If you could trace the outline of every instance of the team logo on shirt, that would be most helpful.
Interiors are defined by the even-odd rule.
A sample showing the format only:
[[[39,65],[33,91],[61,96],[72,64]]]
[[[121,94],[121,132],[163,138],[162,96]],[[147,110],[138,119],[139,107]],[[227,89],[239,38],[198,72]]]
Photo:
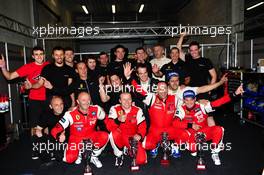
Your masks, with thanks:
[[[96,111],[92,112],[92,116],[96,116],[96,112],[94,112]]]
[[[32,79],[36,81],[40,80],[41,76],[39,75],[36,76],[32,78]]]
[[[80,115],[77,115],[75,116],[76,120],[80,120]]]
[[[65,118],[61,118],[60,122],[61,121],[63,123],[67,122],[66,121]]]
[[[118,112],[119,117],[120,116],[124,115],[123,111],[121,110],[119,111]]]
[[[196,112],[198,112],[202,109],[198,108],[195,108],[194,111]]]

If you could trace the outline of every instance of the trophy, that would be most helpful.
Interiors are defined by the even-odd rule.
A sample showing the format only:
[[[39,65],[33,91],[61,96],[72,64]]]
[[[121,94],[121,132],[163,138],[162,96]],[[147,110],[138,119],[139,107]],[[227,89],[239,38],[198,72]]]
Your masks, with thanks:
[[[137,144],[138,146],[138,141],[132,137],[130,137],[129,140],[130,147],[129,151],[130,155],[132,158],[131,168],[130,166],[131,171],[138,171],[139,169],[139,167],[136,163],[137,149],[138,149]]]
[[[92,171],[90,166],[89,164],[92,154],[93,149],[92,142],[90,139],[86,139],[88,140],[83,140],[84,146],[83,145],[84,151],[83,153],[82,157],[83,155],[83,161],[84,159],[85,163],[84,175],[92,175]],[[88,147],[87,149],[87,145],[89,145]]]
[[[197,158],[198,156],[197,163],[197,170],[205,170],[206,168],[203,152],[202,147],[205,142],[206,142],[205,135],[204,133],[200,132],[198,132],[197,134],[196,132],[195,139],[197,146]]]
[[[169,164],[169,153],[171,150],[170,143],[168,139],[168,133],[164,132],[163,132],[161,136],[162,137],[161,141],[161,145],[163,152],[163,156],[161,160],[161,164],[165,166],[168,166]]]

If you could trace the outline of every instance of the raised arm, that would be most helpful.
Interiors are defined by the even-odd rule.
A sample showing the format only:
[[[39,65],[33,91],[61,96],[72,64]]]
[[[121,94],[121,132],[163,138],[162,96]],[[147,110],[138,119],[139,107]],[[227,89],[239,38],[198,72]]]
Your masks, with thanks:
[[[180,38],[179,39],[176,46],[181,52],[182,49],[182,45],[184,37],[188,34],[185,32],[184,32],[180,34]]]
[[[227,78],[227,74],[224,74],[220,80],[220,81],[215,83],[199,87],[198,88],[196,93],[198,94],[203,93],[205,93],[217,88],[218,87],[222,85],[228,80]]]
[[[99,79],[99,92],[101,101],[104,103],[110,100],[110,96],[107,95],[106,92],[104,84],[103,84],[105,79],[102,75]]]
[[[180,34],[180,37],[178,41],[176,46],[180,51],[180,57],[184,62],[185,60],[185,55],[182,49],[182,45],[184,38],[187,34],[188,33],[184,32]]]
[[[4,56],[1,54],[0,65],[2,72],[4,76],[7,80],[11,80],[19,77],[19,75],[16,71],[12,72],[9,72],[6,67],[6,64]]]
[[[242,85],[240,85],[232,95],[231,93],[231,95],[227,93],[227,90],[225,90],[225,92],[224,96],[214,101],[210,102],[212,107],[218,107],[229,102],[234,98],[242,94],[243,94],[244,91]],[[227,86],[224,87],[227,88]]]
[[[155,76],[158,77],[162,77],[163,75],[162,71],[158,68],[157,64],[154,64],[152,67],[152,71]]]

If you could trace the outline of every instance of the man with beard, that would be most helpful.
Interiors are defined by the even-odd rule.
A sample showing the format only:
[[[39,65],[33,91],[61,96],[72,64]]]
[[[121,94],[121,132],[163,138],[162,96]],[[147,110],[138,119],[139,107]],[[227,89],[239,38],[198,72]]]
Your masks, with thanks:
[[[126,63],[127,59],[128,50],[122,45],[117,45],[113,50],[113,60],[108,64],[108,68],[107,69],[108,75],[117,74],[122,79],[124,78],[123,73],[123,65]]]
[[[161,134],[165,132],[169,135],[168,136],[169,140],[173,140],[174,142],[178,142],[178,136],[177,129],[172,126],[174,125],[172,125],[177,108],[177,104],[178,98],[174,95],[168,95],[168,88],[166,83],[164,82],[159,82],[157,85],[157,92],[155,93],[151,93],[143,91],[141,93],[146,96],[143,102],[149,107],[149,109],[150,125],[148,133],[144,139],[142,143],[143,148],[147,150],[151,150],[151,155],[154,159],[157,156],[158,152],[158,147],[156,147],[161,140]],[[170,146],[171,146],[171,154],[174,158],[178,158],[180,156],[178,148],[173,142]]]
[[[189,78],[187,67],[184,61],[181,60],[179,56],[180,55],[180,51],[177,47],[173,47],[172,49],[171,47],[170,54],[171,62],[162,66],[160,70],[157,66],[158,65],[153,66],[152,70],[156,77],[162,77],[164,74],[165,76],[171,72],[175,72],[179,74],[180,80],[180,84],[188,84],[190,80],[190,76]]]
[[[73,68],[67,65],[65,65],[64,60],[64,50],[63,48],[58,46],[59,47],[54,47],[52,51],[52,56],[54,60],[54,63],[50,64],[43,69],[41,73],[41,75],[42,79],[37,83],[32,86],[36,87],[40,87],[44,85],[46,88],[46,97],[48,101],[49,101],[51,97],[55,95],[60,96],[62,97],[65,105],[66,110],[67,109],[75,106],[75,103],[70,96],[72,94],[69,92],[64,90],[65,88],[66,90],[70,83],[71,84],[73,79],[76,78],[76,74]]]
[[[65,60],[64,60],[66,65],[71,66],[69,67],[74,67],[74,50],[72,48],[68,47],[66,47],[65,50]]]

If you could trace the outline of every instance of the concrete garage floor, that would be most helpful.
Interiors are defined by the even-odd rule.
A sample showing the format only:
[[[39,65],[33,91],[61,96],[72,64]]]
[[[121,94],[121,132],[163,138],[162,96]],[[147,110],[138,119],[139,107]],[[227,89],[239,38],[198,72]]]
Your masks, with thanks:
[[[216,123],[225,127],[225,135],[224,142],[231,142],[232,150],[230,151],[221,152],[220,157],[222,162],[222,166],[215,166],[211,160],[209,151],[206,155],[207,170],[202,172],[197,172],[195,169],[196,158],[191,156],[188,151],[182,152],[182,158],[172,160],[170,167],[162,167],[160,164],[160,159],[148,159],[148,164],[142,167],[140,171],[131,173],[128,168],[130,160],[126,159],[125,166],[119,169],[114,167],[114,156],[109,152],[103,154],[100,158],[103,164],[103,168],[99,169],[92,166],[95,175],[123,175],[127,174],[142,175],[168,175],[181,174],[192,175],[196,174],[213,175],[256,175],[261,174],[262,170],[264,167],[264,130],[255,126],[248,124],[241,126],[237,116],[227,116],[223,117],[216,117]],[[64,175],[75,175],[82,174],[83,169],[83,165],[68,165],[64,163],[55,163],[49,167],[41,166],[41,160],[31,160],[30,144],[28,135],[24,134],[20,140],[13,143],[4,151],[0,152],[0,163],[1,175],[9,175],[13,174],[20,175],[27,175],[36,174],[45,175],[49,174]]]

